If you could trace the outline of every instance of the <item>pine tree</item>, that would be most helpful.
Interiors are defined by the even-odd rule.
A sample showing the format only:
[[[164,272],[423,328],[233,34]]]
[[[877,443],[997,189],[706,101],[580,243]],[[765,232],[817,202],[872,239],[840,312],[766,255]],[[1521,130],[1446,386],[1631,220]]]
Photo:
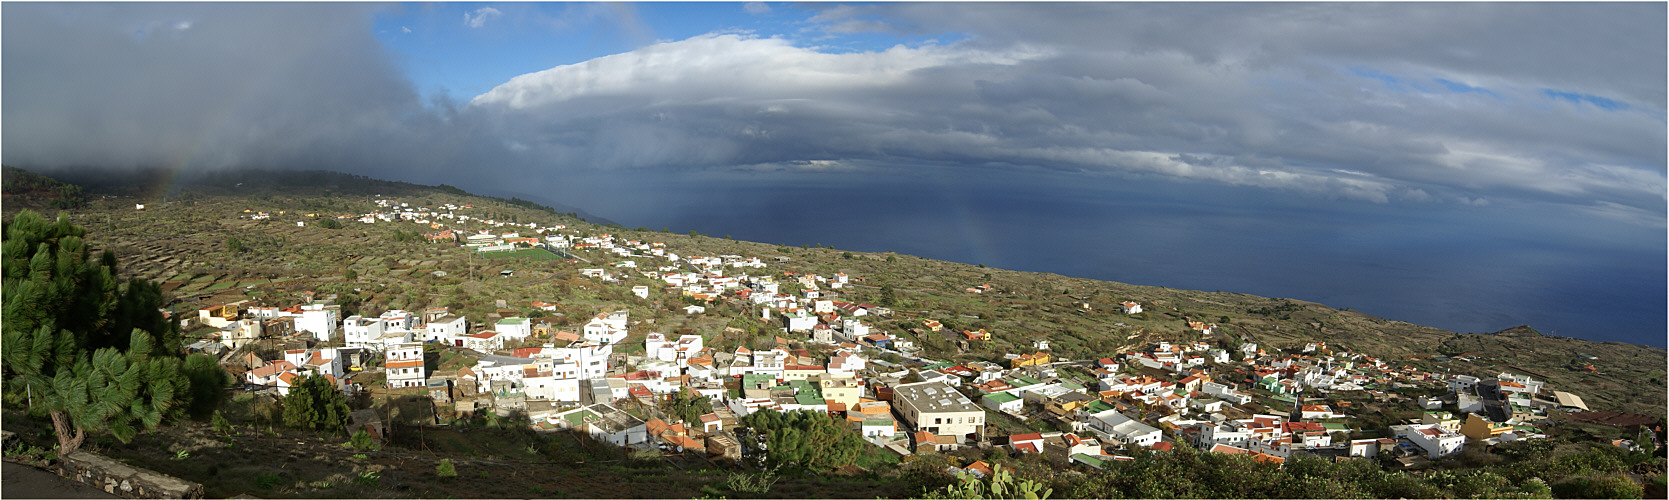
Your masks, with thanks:
[[[157,309],[162,303],[160,287],[136,279],[125,288],[117,286],[115,255],[107,250],[95,261],[83,239],[86,231],[60,216],[54,223],[27,209],[0,230],[3,235],[4,315],[0,356],[4,361],[6,391],[24,401],[31,414],[51,417],[62,457],[78,449],[88,433],[106,431],[126,443],[142,428],[153,428],[177,413],[191,383],[182,375],[177,326],[161,317]]]
[[[329,380],[322,376],[303,376],[297,380],[283,400],[283,418],[285,425],[298,428],[333,431],[343,429],[347,422],[350,410],[345,396],[333,386]]]

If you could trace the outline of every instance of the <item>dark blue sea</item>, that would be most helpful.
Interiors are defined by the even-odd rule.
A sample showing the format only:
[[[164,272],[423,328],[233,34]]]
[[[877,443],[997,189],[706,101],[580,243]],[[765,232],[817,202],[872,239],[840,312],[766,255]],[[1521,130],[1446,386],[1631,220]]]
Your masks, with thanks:
[[[1303,299],[1387,318],[1462,332],[1490,332],[1526,324],[1546,334],[1665,347],[1667,255],[1664,226],[1607,219],[1560,206],[1499,201],[1482,207],[1447,204],[1374,203],[1305,193],[1138,177],[994,169],[921,168],[909,174],[841,173],[696,174],[624,181],[594,178],[558,199],[623,224],[794,246],[816,244],[854,251],[892,251],[943,260],[1138,284]]]

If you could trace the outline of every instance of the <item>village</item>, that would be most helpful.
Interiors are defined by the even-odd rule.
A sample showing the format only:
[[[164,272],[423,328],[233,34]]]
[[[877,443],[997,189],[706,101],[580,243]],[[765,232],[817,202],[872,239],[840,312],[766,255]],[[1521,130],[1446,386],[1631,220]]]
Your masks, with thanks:
[[[1189,320],[1187,336],[1090,359],[1066,359],[1053,353],[1047,339],[1029,339],[1030,349],[987,360],[936,360],[959,352],[927,352],[918,340],[934,335],[960,347],[989,343],[1003,332],[949,329],[939,319],[910,316],[910,332],[889,332],[904,314],[855,300],[864,277],[768,271],[780,259],[737,255],[679,256],[660,243],[576,233],[561,225],[507,222],[463,214],[470,206],[425,207],[378,198],[378,212],[338,218],[348,223],[420,225],[431,243],[463,246],[479,254],[534,251],[585,264],[577,273],[601,286],[623,287],[639,302],[658,305],[675,301],[688,316],[708,314],[716,303],[751,312],[745,319],[770,333],[767,345],[715,345],[713,336],[667,333],[623,308],[605,308],[561,326],[551,321],[561,297],[521,304],[495,303],[501,314],[473,319],[444,306],[345,316],[333,296],[304,296],[298,304],[212,304],[182,318],[187,330],[212,331],[189,348],[217,355],[251,392],[282,396],[303,376],[323,376],[344,393],[427,397],[437,416],[486,413],[521,420],[538,431],[576,430],[621,447],[691,453],[738,461],[762,451],[737,436],[740,418],[760,411],[815,411],[844,424],[871,444],[900,456],[998,449],[1011,455],[1034,454],[1098,468],[1143,452],[1168,452],[1178,445],[1279,463],[1295,455],[1392,460],[1407,468],[1454,456],[1471,447],[1542,437],[1551,412],[1588,410],[1581,398],[1523,374],[1504,372],[1480,376],[1431,372],[1316,342],[1282,347],[1221,340],[1214,324]],[[675,398],[702,398],[713,410],[692,420],[659,409]],[[1414,405],[1421,417],[1389,421],[1378,418],[1389,405]],[[1118,313],[1134,316],[1157,305],[1124,299]],[[992,473],[989,462],[977,459],[957,467],[979,476]],[[607,255],[608,264],[595,264],[575,254]],[[387,428],[355,419],[357,425],[376,435]],[[975,294],[991,292],[989,285],[965,290]]]

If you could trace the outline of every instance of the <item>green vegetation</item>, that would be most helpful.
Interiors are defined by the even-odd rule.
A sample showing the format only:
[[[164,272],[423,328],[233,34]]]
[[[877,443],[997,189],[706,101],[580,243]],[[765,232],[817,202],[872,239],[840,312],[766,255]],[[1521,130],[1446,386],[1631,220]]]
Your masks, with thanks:
[[[219,415],[218,410],[226,395],[225,389],[231,386],[235,380],[217,363],[217,358],[204,354],[193,354],[186,357],[182,371],[189,382],[189,402],[185,408],[187,414],[194,418],[201,419],[212,415]]]
[[[80,208],[86,205],[86,196],[81,186],[61,182],[55,179],[5,165],[2,176],[6,195],[5,203],[11,208],[45,208],[68,209]]]
[[[53,223],[26,209],[4,225],[4,339],[2,344],[7,398],[12,401],[24,400],[30,414],[50,416],[62,455],[78,449],[88,433],[107,431],[123,443],[131,441],[141,428],[153,428],[191,402],[192,380],[187,377],[178,356],[180,342],[177,327],[159,317],[160,293],[154,285],[135,279],[125,287],[117,286],[114,255],[107,250],[98,260],[90,260],[83,230],[62,217]],[[206,380],[215,378],[206,370],[196,366]]]
[[[710,398],[697,395],[688,390],[680,390],[673,399],[662,402],[663,410],[674,417],[690,423],[698,422],[701,415],[714,412]]]
[[[345,396],[333,386],[329,380],[321,376],[304,376],[297,379],[287,396],[283,397],[283,420],[286,426],[319,431],[334,431],[342,429],[346,424],[350,410]]]
[[[1053,493],[1053,489],[1040,482],[1027,479],[1015,480],[1012,472],[999,465],[993,465],[993,473],[987,478],[982,480],[967,472],[963,472],[958,475],[959,483],[947,486],[942,490],[928,492],[923,498],[938,499],[1048,499]]]
[[[537,248],[520,249],[507,251],[487,252],[480,254],[490,259],[524,259],[538,261],[550,261],[561,260],[561,257],[543,249]]]
[[[803,411],[789,412],[756,412],[742,418],[739,436],[745,444],[757,442],[757,437],[763,437],[764,448],[749,447],[749,451],[767,466],[818,473],[829,471],[855,463],[868,445],[859,435],[819,412]]]

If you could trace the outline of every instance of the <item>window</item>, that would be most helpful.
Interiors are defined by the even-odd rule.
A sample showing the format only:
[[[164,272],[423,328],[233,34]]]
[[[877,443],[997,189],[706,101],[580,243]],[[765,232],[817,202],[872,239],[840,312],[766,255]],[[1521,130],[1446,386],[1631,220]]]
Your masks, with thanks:
[[[940,418],[935,418],[934,421],[935,425],[940,424],[942,423],[942,419]]]

